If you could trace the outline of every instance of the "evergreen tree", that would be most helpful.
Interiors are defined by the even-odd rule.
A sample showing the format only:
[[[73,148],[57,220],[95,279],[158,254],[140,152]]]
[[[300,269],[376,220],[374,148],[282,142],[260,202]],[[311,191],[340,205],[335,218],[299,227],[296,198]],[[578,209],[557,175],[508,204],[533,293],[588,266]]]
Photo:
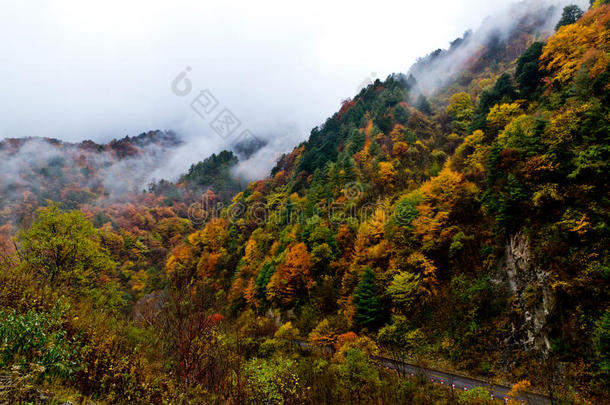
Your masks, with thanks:
[[[485,130],[486,128],[486,118],[490,108],[499,103],[507,103],[513,101],[517,95],[510,75],[506,73],[500,76],[494,85],[492,89],[483,91],[479,97],[478,106],[471,124],[469,131],[473,132],[478,129]]]
[[[583,11],[576,5],[569,5],[564,7],[561,19],[560,19],[555,28],[555,30],[559,30],[559,28],[563,26],[572,24],[576,22],[583,15]]]
[[[387,134],[391,131],[392,127],[392,121],[391,117],[387,115],[379,114],[379,115],[375,117],[374,122],[377,127],[384,133]]]
[[[361,327],[365,327],[372,329],[377,326],[380,316],[380,304],[375,289],[375,275],[373,271],[370,267],[367,267],[364,272],[354,295],[354,301],[357,311],[355,318],[356,323]]]
[[[356,128],[352,129],[348,138],[349,148],[349,153],[354,154],[362,149],[365,143],[365,136],[364,132]]]
[[[424,95],[420,95],[417,101],[416,106],[417,109],[427,115],[432,115],[433,112],[430,104],[427,99]]]
[[[394,117],[397,122],[401,124],[405,125],[409,119],[410,113],[406,108],[399,104],[395,107],[394,112]]]
[[[515,74],[515,78],[518,84],[519,91],[522,98],[530,99],[535,99],[537,96],[542,83],[542,78],[544,77],[544,73],[539,70],[539,59],[541,55],[544,44],[541,42],[534,42],[522,55],[518,60]]]

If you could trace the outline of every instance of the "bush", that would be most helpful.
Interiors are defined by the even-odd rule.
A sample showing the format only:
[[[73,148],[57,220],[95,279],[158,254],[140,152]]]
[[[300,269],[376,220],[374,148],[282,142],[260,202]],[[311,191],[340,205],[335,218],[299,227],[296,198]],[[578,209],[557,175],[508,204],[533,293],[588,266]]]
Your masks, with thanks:
[[[493,404],[494,402],[489,391],[481,387],[477,387],[469,391],[459,392],[457,401],[459,405],[482,405]]]
[[[344,353],[345,361],[335,367],[338,377],[338,384],[341,391],[345,398],[350,398],[350,403],[357,402],[367,402],[367,399],[373,400],[378,394],[378,390],[381,385],[381,380],[378,371],[375,366],[370,364],[367,356],[359,348],[350,348]]]
[[[69,378],[78,370],[78,356],[79,344],[73,337],[71,338],[63,327],[62,318],[64,311],[59,304],[50,312],[39,312],[32,310],[20,315],[16,310],[0,310],[0,368],[17,366],[24,372],[36,371],[41,378],[53,376]]]
[[[245,367],[245,374],[247,381],[245,390],[247,403],[258,404],[292,404],[299,403],[303,397],[303,388],[300,382],[299,377],[294,371],[295,365],[293,361],[280,359],[270,360],[258,359],[256,358],[249,361]]]

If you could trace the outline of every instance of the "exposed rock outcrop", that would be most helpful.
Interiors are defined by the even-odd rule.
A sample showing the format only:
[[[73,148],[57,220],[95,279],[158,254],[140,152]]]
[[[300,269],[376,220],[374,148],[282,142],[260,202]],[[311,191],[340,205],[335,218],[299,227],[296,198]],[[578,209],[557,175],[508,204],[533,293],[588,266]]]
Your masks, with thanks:
[[[550,274],[539,267],[532,254],[530,244],[526,235],[519,233],[510,237],[506,244],[504,256],[499,267],[499,272],[507,287],[513,301],[513,310],[511,316],[511,333],[507,339],[509,343],[516,345],[525,350],[535,350],[546,356],[551,347],[549,337],[548,324],[555,302],[550,285]]]

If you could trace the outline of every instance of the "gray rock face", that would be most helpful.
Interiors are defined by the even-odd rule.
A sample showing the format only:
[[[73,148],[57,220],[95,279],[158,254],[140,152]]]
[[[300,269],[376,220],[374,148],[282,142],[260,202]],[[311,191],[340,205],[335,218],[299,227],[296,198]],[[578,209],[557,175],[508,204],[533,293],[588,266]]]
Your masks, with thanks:
[[[550,285],[550,274],[544,271],[538,267],[532,255],[529,240],[525,235],[519,233],[510,237],[505,247],[505,253],[499,269],[500,274],[506,283],[513,300],[512,333],[508,338],[510,342],[528,350],[535,350],[546,356],[551,347],[548,335],[547,324],[554,306],[555,302]]]
[[[163,291],[155,291],[140,298],[133,308],[133,318],[138,324],[148,326],[154,326],[164,305],[167,301],[167,294]]]

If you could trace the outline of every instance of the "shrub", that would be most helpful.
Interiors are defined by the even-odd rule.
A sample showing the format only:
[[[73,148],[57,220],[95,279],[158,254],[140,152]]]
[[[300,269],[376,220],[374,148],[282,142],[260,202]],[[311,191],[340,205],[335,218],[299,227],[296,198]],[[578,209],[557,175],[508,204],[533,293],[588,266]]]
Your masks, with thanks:
[[[59,304],[50,312],[38,312],[34,310],[21,314],[14,310],[0,310],[0,368],[17,366],[25,372],[37,370],[41,378],[53,376],[68,378],[78,369],[78,356],[79,344],[74,338],[69,336],[62,324],[62,317],[64,311]]]

